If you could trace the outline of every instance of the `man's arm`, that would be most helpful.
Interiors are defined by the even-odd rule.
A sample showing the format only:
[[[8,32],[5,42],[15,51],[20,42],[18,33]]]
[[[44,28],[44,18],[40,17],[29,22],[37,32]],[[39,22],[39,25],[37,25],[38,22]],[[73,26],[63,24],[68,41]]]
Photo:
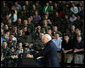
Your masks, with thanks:
[[[82,49],[74,49],[74,52],[77,52],[84,51],[83,47]]]
[[[50,45],[47,46],[47,47],[38,53],[33,55],[29,55],[29,54],[25,57],[32,58],[36,58],[40,56],[44,56],[48,54],[49,54],[50,50]]]
[[[65,51],[63,47],[62,49],[63,53],[66,53],[72,51],[73,49],[66,50]]]
[[[49,54],[51,47],[50,45],[47,45],[47,47],[38,53],[34,55],[33,54],[34,58],[36,58],[40,56],[44,56],[48,54]]]

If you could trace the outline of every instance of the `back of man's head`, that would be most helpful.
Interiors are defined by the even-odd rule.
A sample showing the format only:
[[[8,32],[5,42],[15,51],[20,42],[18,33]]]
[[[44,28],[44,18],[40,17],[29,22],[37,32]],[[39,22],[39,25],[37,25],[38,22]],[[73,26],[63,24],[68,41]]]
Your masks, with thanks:
[[[42,36],[42,41],[45,45],[47,43],[52,39],[50,35],[48,34],[46,34]]]
[[[43,36],[49,40],[51,40],[52,39],[50,35],[48,34],[46,34]]]

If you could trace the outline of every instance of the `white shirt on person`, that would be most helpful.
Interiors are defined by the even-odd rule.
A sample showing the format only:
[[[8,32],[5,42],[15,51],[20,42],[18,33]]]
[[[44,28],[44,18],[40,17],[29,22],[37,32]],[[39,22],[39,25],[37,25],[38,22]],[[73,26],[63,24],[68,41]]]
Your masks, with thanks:
[[[15,14],[14,13],[12,22],[16,22],[17,20],[17,14]],[[11,14],[9,14],[9,17],[11,17]]]
[[[71,16],[69,20],[71,21],[69,22],[73,22],[77,20],[77,17],[72,18]]]
[[[71,12],[73,12],[75,14],[79,13],[78,12],[78,7],[74,6],[76,7],[72,7],[70,8]]]
[[[62,39],[60,38],[56,39],[51,40],[56,44],[57,48],[57,51],[60,51],[62,47]]]

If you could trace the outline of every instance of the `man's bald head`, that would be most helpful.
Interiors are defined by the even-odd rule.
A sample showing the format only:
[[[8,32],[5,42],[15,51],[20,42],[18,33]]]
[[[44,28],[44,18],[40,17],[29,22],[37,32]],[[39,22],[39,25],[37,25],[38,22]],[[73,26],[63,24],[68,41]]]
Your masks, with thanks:
[[[51,40],[52,40],[51,36],[48,34],[46,34],[42,36],[42,40],[44,44],[45,42],[45,44]]]

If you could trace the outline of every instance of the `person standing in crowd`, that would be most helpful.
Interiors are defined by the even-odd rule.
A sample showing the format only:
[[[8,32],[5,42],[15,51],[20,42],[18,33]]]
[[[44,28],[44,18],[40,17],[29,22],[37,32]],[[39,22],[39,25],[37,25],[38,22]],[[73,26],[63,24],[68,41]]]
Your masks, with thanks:
[[[51,10],[51,8],[48,1],[46,4],[46,6],[44,6],[43,10],[44,14],[46,12],[50,12]]]
[[[55,33],[54,35],[54,39],[52,40],[55,44],[57,48],[57,53],[59,62],[61,62],[61,55],[62,43],[62,38],[61,38],[59,33]]]
[[[9,7],[8,7],[6,2],[4,1],[3,1],[2,6],[1,10],[2,8],[1,13],[4,15],[8,14],[6,13],[9,12]]]
[[[82,33],[81,30],[78,28],[76,28],[75,32],[75,36],[78,37],[76,36],[81,36],[82,38],[83,41],[84,39],[83,31]],[[75,38],[75,39],[76,39],[76,38]]]
[[[47,34],[49,34],[52,38],[52,31],[53,30],[49,29],[47,30]]]
[[[17,18],[17,13],[16,15],[14,10],[11,10],[11,14],[10,12],[9,17],[12,21],[14,26],[16,24]]]
[[[73,13],[72,15],[69,20],[70,20],[71,23],[74,23],[77,19],[77,18]]]
[[[52,41],[54,42],[58,49],[57,50],[57,51],[61,51],[62,45],[62,39],[60,38],[60,34],[59,33],[55,33],[54,37],[55,35],[55,37]]]
[[[74,42],[74,51],[73,52],[76,54],[74,55],[74,62],[75,64],[83,64],[84,63],[84,54],[83,53],[84,53],[84,41],[83,41],[81,36],[78,36],[76,37],[76,41]],[[80,52],[80,53],[79,52]],[[79,54],[78,54],[79,53]]]
[[[15,39],[13,34],[10,34],[9,39],[7,42],[8,44],[9,49],[11,46],[12,46],[16,48],[16,42],[17,44],[16,37]]]
[[[17,47],[17,52],[18,54],[22,54],[23,52],[23,46],[22,42],[18,42]]]
[[[73,53],[72,55],[73,48],[73,44],[71,43],[73,43],[70,39],[68,35],[66,35],[65,34],[64,39],[62,42],[62,51],[63,53],[62,58],[62,62],[64,59],[64,63],[71,63],[71,62],[73,58]],[[64,57],[64,58],[63,59],[63,57]]]
[[[10,58],[10,48],[8,47],[8,43],[5,41],[3,41],[1,48],[1,49],[3,56],[1,60],[2,60],[2,66],[4,67],[8,67],[8,63]]]
[[[18,29],[22,29],[23,28],[22,19],[20,18],[17,19],[17,24],[16,25]]]
[[[74,5],[76,4],[72,3],[72,7],[70,9],[71,12],[75,14],[78,14],[79,10],[78,12],[78,7]]]
[[[19,4],[17,0],[14,4],[14,9],[17,10],[18,14],[20,12],[22,8],[20,4]]]
[[[84,43],[81,36],[77,36],[76,38],[78,39],[75,41],[74,48],[74,52],[84,51]]]
[[[37,25],[38,25],[41,19],[41,17],[42,16],[38,15],[38,11],[35,11],[35,15],[33,16],[34,24]]]
[[[10,55],[9,64],[10,66],[8,67],[17,67],[17,63],[18,55],[15,48],[12,46],[10,48]]]

